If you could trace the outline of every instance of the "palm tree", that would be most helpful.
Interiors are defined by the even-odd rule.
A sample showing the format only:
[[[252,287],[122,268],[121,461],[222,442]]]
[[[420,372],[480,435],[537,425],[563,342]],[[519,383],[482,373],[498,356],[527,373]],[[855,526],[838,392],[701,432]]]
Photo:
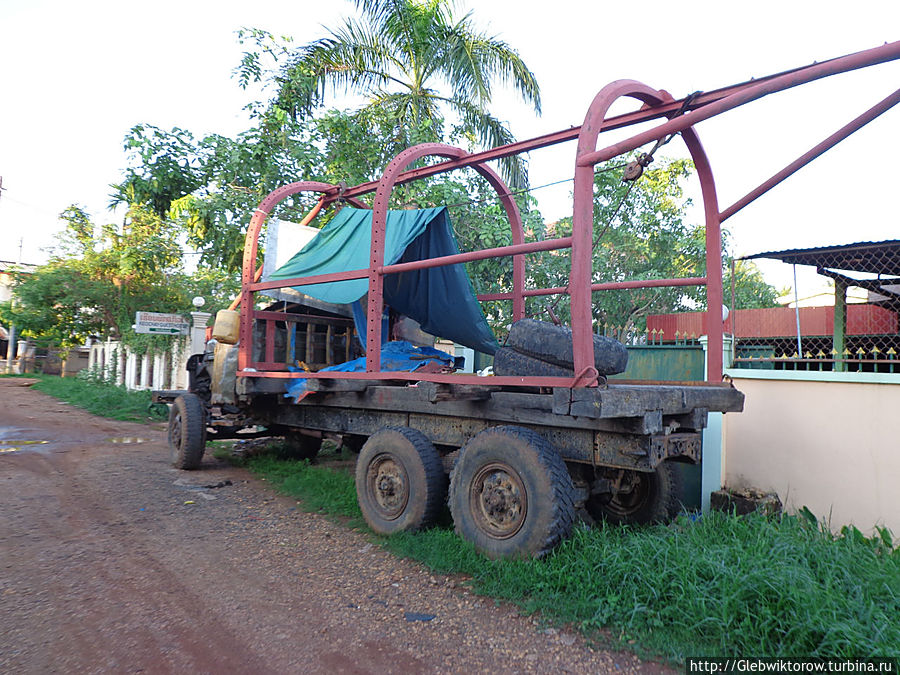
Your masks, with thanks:
[[[458,131],[484,147],[495,147],[515,140],[506,125],[488,112],[494,82],[514,86],[525,101],[540,115],[540,91],[535,77],[516,52],[504,42],[475,29],[470,12],[458,20],[453,16],[452,0],[354,0],[362,18],[345,20],[344,26],[296,51],[277,77],[278,90],[275,105],[295,118],[306,114],[323,103],[328,85],[363,95],[369,100],[359,113],[376,112],[387,115],[395,126],[395,145],[406,147],[411,131],[430,127],[438,139],[443,137],[444,111],[452,113],[459,124]],[[508,158],[502,169],[513,188],[526,184],[525,166],[518,158]],[[450,94],[441,94],[441,86]]]

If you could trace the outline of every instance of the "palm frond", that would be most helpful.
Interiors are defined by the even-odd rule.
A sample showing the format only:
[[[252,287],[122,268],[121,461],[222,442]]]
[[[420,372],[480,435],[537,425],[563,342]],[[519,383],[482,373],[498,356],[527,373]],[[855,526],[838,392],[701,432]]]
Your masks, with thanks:
[[[479,106],[456,99],[447,99],[448,104],[454,108],[462,121],[463,129],[474,137],[484,148],[491,148],[511,143],[515,141],[513,134],[503,123]],[[528,185],[527,169],[527,161],[520,155],[500,159],[501,172],[510,189],[523,189]]]
[[[445,60],[445,67],[448,80],[454,88],[454,95],[484,105],[490,102],[493,80],[506,85],[512,85],[518,90],[524,101],[531,103],[537,113],[541,112],[540,88],[533,72],[529,69],[516,51],[503,41],[476,31],[472,25],[470,13],[448,29],[444,37],[447,46]]]
[[[294,116],[307,112],[323,102],[326,88],[330,84],[339,89],[364,91],[383,86],[392,80],[391,71],[397,64],[393,54],[395,49],[367,26],[349,19],[341,29],[332,32],[330,36],[308,44],[285,66],[278,78],[281,101],[290,104],[285,106]]]

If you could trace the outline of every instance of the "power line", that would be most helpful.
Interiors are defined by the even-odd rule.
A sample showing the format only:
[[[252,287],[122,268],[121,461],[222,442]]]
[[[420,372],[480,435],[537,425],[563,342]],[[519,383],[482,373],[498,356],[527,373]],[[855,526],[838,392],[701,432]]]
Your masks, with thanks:
[[[444,205],[447,208],[452,208],[485,202],[508,196],[513,196],[526,193],[545,188],[574,181],[574,177],[570,177],[537,186],[515,190],[490,196],[485,198],[468,200],[450,204]],[[620,169],[626,166],[625,164],[620,164],[611,166],[605,167],[595,172],[597,174]]]

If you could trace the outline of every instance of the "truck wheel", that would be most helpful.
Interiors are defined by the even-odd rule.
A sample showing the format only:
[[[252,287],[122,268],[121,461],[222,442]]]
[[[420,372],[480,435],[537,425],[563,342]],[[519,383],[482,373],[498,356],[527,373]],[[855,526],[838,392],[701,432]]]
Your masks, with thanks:
[[[573,341],[571,329],[532,319],[522,319],[512,325],[505,345],[524,355],[569,369],[573,369]],[[610,375],[624,372],[627,366],[628,353],[624,345],[612,338],[604,336],[594,335],[593,340],[595,366],[600,375]]]
[[[191,470],[199,468],[204,453],[206,442],[206,413],[203,403],[197,395],[190,393],[177,396],[169,412],[168,433],[171,461],[174,467],[185,470]]]
[[[310,436],[302,433],[296,430],[286,431],[284,436],[285,446],[284,456],[288,459],[305,460],[310,460],[316,457],[320,450],[323,439],[320,437]]]
[[[561,367],[520,353],[508,347],[503,347],[495,351],[493,365],[494,374],[498,376],[531,376],[574,377],[574,371],[570,368]]]
[[[363,444],[356,466],[356,487],[358,502],[365,520],[376,533],[386,535],[401,531],[413,531],[433,523],[445,501],[447,481],[440,456],[430,441],[418,430],[400,427],[388,427],[375,433]]]
[[[543,556],[569,535],[575,518],[573,482],[561,457],[545,439],[533,431],[518,426],[502,426],[488,429],[474,436],[461,450],[451,476],[449,501],[456,532],[489,558]]]
[[[654,472],[643,472],[628,470],[606,470],[606,478],[614,484],[613,492],[591,496],[586,505],[591,516],[598,520],[603,519],[610,523],[633,524],[647,524],[671,521],[680,511],[685,497],[683,482],[680,474],[672,462],[663,461],[657,466]]]

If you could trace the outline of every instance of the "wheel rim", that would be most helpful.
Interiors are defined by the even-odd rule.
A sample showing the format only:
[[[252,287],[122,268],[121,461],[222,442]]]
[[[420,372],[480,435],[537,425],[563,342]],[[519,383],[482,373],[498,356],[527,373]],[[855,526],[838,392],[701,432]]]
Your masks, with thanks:
[[[527,514],[527,494],[524,484],[516,471],[504,463],[496,462],[482,467],[473,480],[469,495],[469,508],[479,529],[496,539],[507,539],[513,536],[522,528]]]
[[[409,480],[403,464],[393,455],[385,453],[376,456],[369,464],[366,483],[368,492],[380,516],[386,520],[393,520],[397,518],[404,512],[409,500]]]
[[[604,502],[604,507],[607,511],[616,515],[625,517],[633,514],[642,508],[648,499],[650,492],[650,481],[642,472],[622,470],[616,480],[617,488],[612,494],[608,502]],[[626,484],[623,490],[622,484]]]
[[[171,451],[172,459],[176,459],[181,449],[182,433],[182,417],[180,413],[176,412],[170,421],[169,426],[168,438]]]

